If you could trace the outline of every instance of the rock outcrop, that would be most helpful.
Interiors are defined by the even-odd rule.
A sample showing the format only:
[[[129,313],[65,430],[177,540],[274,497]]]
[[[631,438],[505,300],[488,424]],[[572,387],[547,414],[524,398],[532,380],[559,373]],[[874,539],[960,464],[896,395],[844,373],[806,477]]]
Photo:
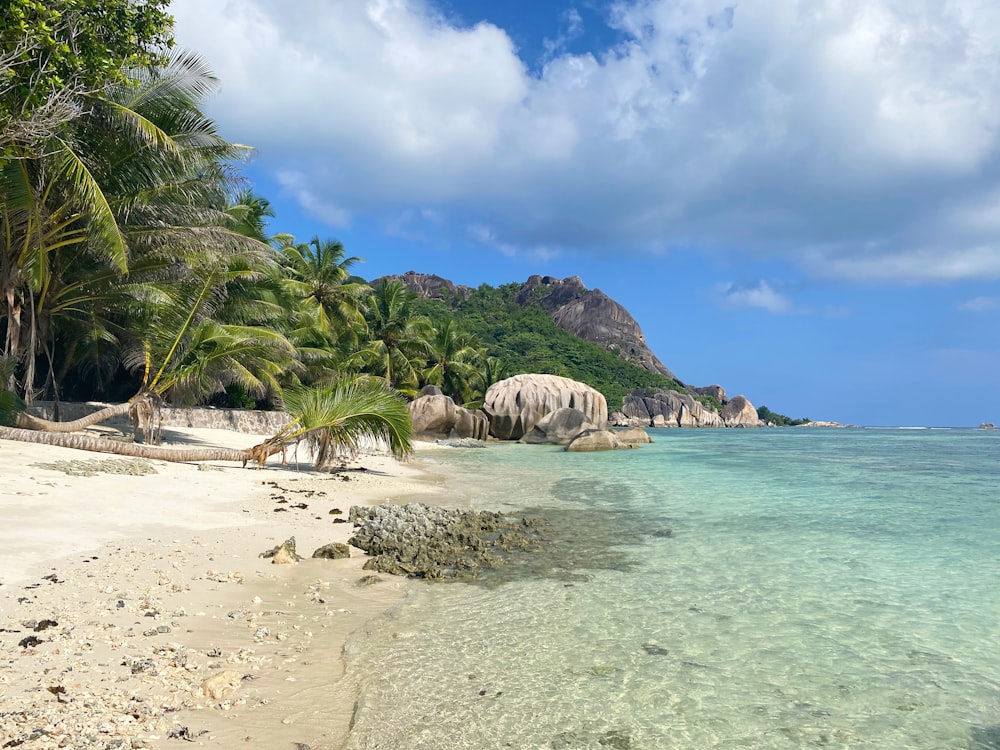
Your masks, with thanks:
[[[701,404],[691,394],[659,390],[654,392],[632,391],[626,397],[622,412],[630,426],[671,427],[757,427],[762,425],[752,404],[744,396],[737,396],[725,403],[721,414]]]
[[[467,299],[470,294],[469,288],[462,285],[457,285],[447,279],[433,274],[422,274],[411,270],[401,275],[391,275],[375,279],[370,283],[373,287],[385,281],[400,281],[423,298],[450,302],[456,299]]]
[[[489,426],[486,415],[480,411],[471,411],[455,404],[452,398],[442,395],[426,395],[413,400],[408,406],[413,426],[415,437],[422,440],[435,440],[445,438],[472,438],[485,441],[488,435]]]
[[[720,427],[725,426],[722,417],[714,411],[706,408],[689,394],[670,391],[657,390],[652,392],[634,391],[626,396],[622,411],[633,426],[669,427]]]
[[[724,388],[720,385],[709,385],[711,386],[697,387],[691,387],[690,392],[694,395],[709,396],[715,399],[720,403],[725,403],[728,399]]]
[[[742,395],[738,395],[726,403],[723,408],[721,416],[727,427],[757,427],[762,425],[762,421],[759,418],[755,407]]]
[[[575,436],[584,431],[595,429],[595,425],[589,421],[584,413],[575,408],[565,407],[549,413],[540,420],[521,438],[521,442],[532,444],[544,444],[567,445]]]
[[[625,360],[633,362],[648,370],[676,380],[675,376],[656,356],[649,348],[639,325],[625,308],[600,290],[592,290],[558,308],[552,315],[554,322],[560,327],[586,340],[600,345],[616,353]]]
[[[546,415],[561,408],[567,407],[579,410],[595,426],[602,429],[607,426],[607,404],[604,396],[594,388],[573,380],[559,376],[543,374],[525,374],[514,376],[493,384],[486,392],[483,409],[488,417],[490,434],[501,440],[518,440],[526,434]]]

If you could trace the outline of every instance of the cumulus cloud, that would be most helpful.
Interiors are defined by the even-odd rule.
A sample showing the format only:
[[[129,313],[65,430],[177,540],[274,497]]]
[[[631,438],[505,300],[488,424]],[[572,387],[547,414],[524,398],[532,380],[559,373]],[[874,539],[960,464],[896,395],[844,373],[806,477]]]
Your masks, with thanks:
[[[786,314],[794,312],[795,308],[791,300],[777,291],[766,280],[760,280],[754,284],[744,285],[733,283],[720,284],[716,288],[717,298],[726,306],[736,308],[758,308],[774,314]]]
[[[815,276],[916,283],[940,279],[999,278],[1000,88],[1000,6],[992,0],[814,0],[806,4],[792,0],[621,0],[608,7],[607,22],[623,41],[587,54],[570,54],[554,39],[541,71],[529,72],[506,31],[486,21],[464,26],[440,14],[429,0],[360,0],[343,4],[312,0],[173,0],[178,41],[208,57],[224,86],[211,112],[229,137],[258,147],[258,167],[296,176],[289,188],[314,215],[329,215],[334,225],[361,214],[386,221],[418,206],[448,215],[438,231],[467,239],[470,226],[503,252],[542,247],[555,251],[613,252],[698,247],[789,260]],[[564,16],[565,37],[579,33],[579,15]]]

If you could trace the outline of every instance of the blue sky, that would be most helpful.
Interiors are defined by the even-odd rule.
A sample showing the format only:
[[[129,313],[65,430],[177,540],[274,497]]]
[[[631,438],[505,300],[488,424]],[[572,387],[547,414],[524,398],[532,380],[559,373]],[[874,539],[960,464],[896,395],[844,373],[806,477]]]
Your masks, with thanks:
[[[639,321],[653,350],[685,383],[716,384],[784,414],[868,425],[972,426],[1000,419],[1000,8],[993,0],[753,0],[621,0],[472,2],[455,0],[173,0],[177,41],[207,58],[222,84],[208,108],[227,138],[257,148],[245,174],[278,212],[273,230],[342,240],[367,278],[408,271],[435,273],[470,286],[522,281],[532,274],[579,277],[623,303]]]

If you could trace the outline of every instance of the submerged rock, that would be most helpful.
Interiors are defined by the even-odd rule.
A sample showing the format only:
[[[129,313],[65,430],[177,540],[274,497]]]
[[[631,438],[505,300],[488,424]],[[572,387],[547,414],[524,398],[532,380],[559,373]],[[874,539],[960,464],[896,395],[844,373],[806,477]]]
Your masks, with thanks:
[[[615,450],[634,447],[634,445],[621,442],[613,431],[592,429],[580,433],[567,445],[566,450],[570,452],[589,452]]]
[[[633,444],[649,444],[654,442],[645,430],[639,427],[635,427],[629,429],[623,430],[616,433],[618,440],[624,443]]]

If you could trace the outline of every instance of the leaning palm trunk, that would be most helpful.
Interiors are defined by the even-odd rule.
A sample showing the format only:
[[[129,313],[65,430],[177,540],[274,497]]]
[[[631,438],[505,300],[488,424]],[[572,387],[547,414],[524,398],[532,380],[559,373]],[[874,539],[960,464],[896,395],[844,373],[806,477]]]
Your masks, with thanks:
[[[24,412],[17,415],[17,426],[25,430],[29,430],[58,433],[69,433],[78,432],[113,418],[131,414],[136,405],[130,402],[107,407],[79,419],[67,422],[51,421],[36,417]]]
[[[22,412],[17,415],[16,426],[22,429],[56,433],[71,433],[78,432],[116,417],[129,416],[134,426],[135,441],[142,444],[148,440],[156,445],[159,441],[159,399],[148,393],[137,396],[127,403],[110,406],[76,420],[65,422],[47,420]]]
[[[221,461],[241,462],[244,466],[253,459],[262,464],[270,453],[270,447],[263,444],[244,450],[220,448],[174,448],[144,444],[128,443],[89,435],[57,433],[4,427],[0,427],[0,439],[55,446],[95,452],[108,453],[152,460],[161,460],[174,462]],[[279,452],[282,448],[276,447],[273,452]]]

